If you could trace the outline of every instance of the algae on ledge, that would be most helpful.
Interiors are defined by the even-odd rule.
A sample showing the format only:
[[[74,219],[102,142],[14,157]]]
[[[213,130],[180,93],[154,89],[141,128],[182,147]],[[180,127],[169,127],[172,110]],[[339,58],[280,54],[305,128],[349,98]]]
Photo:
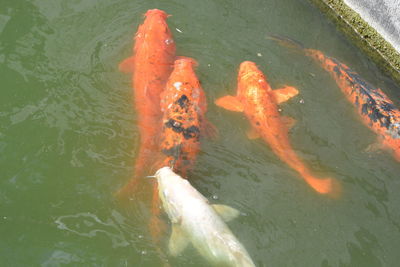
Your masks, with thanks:
[[[398,82],[400,82],[400,53],[396,51],[392,45],[388,42],[372,27],[365,21],[361,17],[358,13],[345,4],[343,0],[310,0],[334,21],[337,25],[350,39],[354,41],[356,45],[370,57],[385,71],[391,74],[392,77]]]

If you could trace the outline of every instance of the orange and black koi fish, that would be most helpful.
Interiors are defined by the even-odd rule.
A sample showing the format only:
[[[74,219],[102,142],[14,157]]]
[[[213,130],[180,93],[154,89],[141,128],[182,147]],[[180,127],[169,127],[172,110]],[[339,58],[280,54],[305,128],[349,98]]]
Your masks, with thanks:
[[[354,105],[364,124],[374,131],[378,136],[378,142],[375,147],[391,150],[395,159],[400,162],[400,111],[380,88],[375,87],[366,81],[357,73],[351,70],[349,67],[335,59],[327,56],[318,50],[304,48],[302,44],[284,37],[273,36],[272,39],[276,40],[281,44],[304,52],[304,54],[312,58],[323,68],[330,73],[337,84],[348,100]]]
[[[283,161],[293,169],[299,173],[307,184],[320,194],[331,194],[336,195],[339,189],[339,185],[336,180],[329,178],[320,179],[313,176],[310,171],[295,153],[289,141],[288,131],[294,120],[291,118],[280,116],[278,109],[278,104],[284,102],[298,94],[298,90],[293,87],[285,87],[281,89],[272,90],[263,73],[259,70],[254,62],[246,61],[240,64],[238,77],[237,92],[237,96],[227,96],[217,99],[216,105],[232,111],[243,112],[251,124],[251,130],[248,134],[249,138],[253,138],[262,137],[267,144],[269,144],[274,153]]]
[[[192,58],[185,57],[181,57],[174,62],[174,69],[167,83],[166,88],[161,97],[161,109],[163,113],[163,121],[161,139],[161,150],[165,157],[162,165],[172,167],[174,171],[178,173],[182,176],[186,176],[187,171],[193,166],[197,155],[200,149],[200,136],[205,133],[209,134],[210,130],[215,132],[214,126],[206,119],[205,115],[207,108],[206,97],[199,81],[195,73],[194,68],[197,64]]]
[[[140,135],[140,145],[135,167],[135,173],[133,179],[119,193],[129,193],[137,183],[138,179],[145,175],[154,173],[156,169],[153,170],[148,168],[154,161],[154,155],[158,152],[159,144],[159,135],[161,131],[161,123],[162,114],[160,108],[160,95],[164,89],[167,79],[172,71],[173,63],[175,59],[175,44],[165,18],[169,17],[164,11],[156,9],[146,11],[144,23],[139,26],[138,30],[135,36],[135,44],[133,50],[133,56],[126,59],[119,66],[121,71],[126,72],[132,72],[132,83],[134,94],[134,104],[137,115],[138,127]]]

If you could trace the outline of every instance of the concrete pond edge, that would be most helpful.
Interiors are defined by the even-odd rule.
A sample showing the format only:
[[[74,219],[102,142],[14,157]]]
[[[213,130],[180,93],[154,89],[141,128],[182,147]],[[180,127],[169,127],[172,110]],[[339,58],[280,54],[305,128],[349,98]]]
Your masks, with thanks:
[[[315,5],[334,22],[341,31],[349,38],[380,67],[383,71],[387,72],[398,83],[400,83],[400,53],[387,41],[378,33],[376,29],[369,25],[366,21],[361,18],[361,16],[341,0],[309,0]]]

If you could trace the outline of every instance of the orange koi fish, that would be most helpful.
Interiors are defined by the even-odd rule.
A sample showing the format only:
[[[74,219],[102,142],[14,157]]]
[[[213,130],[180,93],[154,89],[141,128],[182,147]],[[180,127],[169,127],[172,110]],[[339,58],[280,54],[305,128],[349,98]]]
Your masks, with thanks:
[[[243,112],[251,124],[252,130],[248,133],[249,138],[253,138],[262,137],[266,143],[268,143],[275,154],[283,161],[293,169],[299,173],[307,184],[320,194],[335,194],[339,188],[336,180],[329,178],[320,179],[313,176],[310,171],[295,153],[289,141],[288,131],[294,120],[280,115],[278,109],[278,104],[284,102],[298,94],[298,90],[293,87],[285,87],[281,89],[272,90],[263,73],[259,70],[254,62],[246,61],[240,64],[238,76],[237,96],[227,96],[217,99],[215,103],[219,106],[232,111]]]
[[[140,25],[135,37],[135,44],[133,50],[133,56],[126,59],[119,66],[120,70],[124,72],[132,72],[132,82],[134,94],[134,104],[138,119],[137,123],[140,135],[140,145],[137,159],[135,165],[135,171],[133,179],[119,192],[131,190],[137,183],[138,178],[141,178],[145,173],[154,173],[156,169],[152,170],[150,169],[146,170],[154,160],[154,155],[158,152],[159,144],[159,135],[161,131],[161,121],[162,115],[160,107],[160,95],[164,89],[167,80],[172,70],[173,64],[175,57],[175,44],[170,31],[166,22],[167,15],[164,11],[156,9],[146,11],[144,23]]]
[[[173,71],[168,80],[165,91],[161,94],[161,110],[163,113],[163,120],[161,142],[161,150],[165,157],[161,165],[173,167],[173,170],[185,177],[188,169],[193,166],[197,155],[200,150],[200,137],[204,130],[208,130],[207,134],[216,130],[214,126],[204,117],[207,110],[207,106],[205,94],[195,73],[194,68],[198,64],[194,59],[186,57],[181,57],[175,61]]]
[[[400,162],[400,111],[380,88],[375,87],[366,81],[357,73],[351,70],[349,67],[335,59],[324,55],[321,51],[317,50],[304,48],[302,44],[287,38],[274,36],[272,39],[277,40],[280,44],[303,51],[306,55],[312,58],[324,69],[328,71],[348,100],[353,104],[361,118],[363,123],[378,135],[378,142],[372,147],[386,149],[392,151],[393,157]]]

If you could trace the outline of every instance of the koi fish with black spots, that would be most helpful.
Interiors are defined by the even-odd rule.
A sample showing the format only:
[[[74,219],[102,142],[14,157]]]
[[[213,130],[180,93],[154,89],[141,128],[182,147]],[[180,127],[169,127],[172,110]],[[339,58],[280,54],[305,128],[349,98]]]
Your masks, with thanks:
[[[205,117],[207,106],[205,94],[195,73],[194,68],[197,64],[194,59],[186,57],[180,57],[175,61],[173,71],[168,80],[165,90],[161,96],[161,110],[163,114],[161,140],[161,150],[165,157],[161,166],[169,166],[180,175],[185,176],[188,170],[193,167],[195,160],[200,149],[200,137],[204,135],[210,135],[212,136],[216,134],[216,128]]]
[[[307,49],[300,43],[285,37],[277,36],[269,37],[282,45],[304,52],[305,55],[312,58],[324,69],[331,75],[348,100],[354,105],[364,124],[378,135],[378,142],[370,147],[373,149],[380,148],[390,150],[397,161],[400,161],[400,111],[380,88],[375,87],[366,81],[357,73],[353,71],[346,65],[331,57],[324,55],[321,51],[313,49]]]

